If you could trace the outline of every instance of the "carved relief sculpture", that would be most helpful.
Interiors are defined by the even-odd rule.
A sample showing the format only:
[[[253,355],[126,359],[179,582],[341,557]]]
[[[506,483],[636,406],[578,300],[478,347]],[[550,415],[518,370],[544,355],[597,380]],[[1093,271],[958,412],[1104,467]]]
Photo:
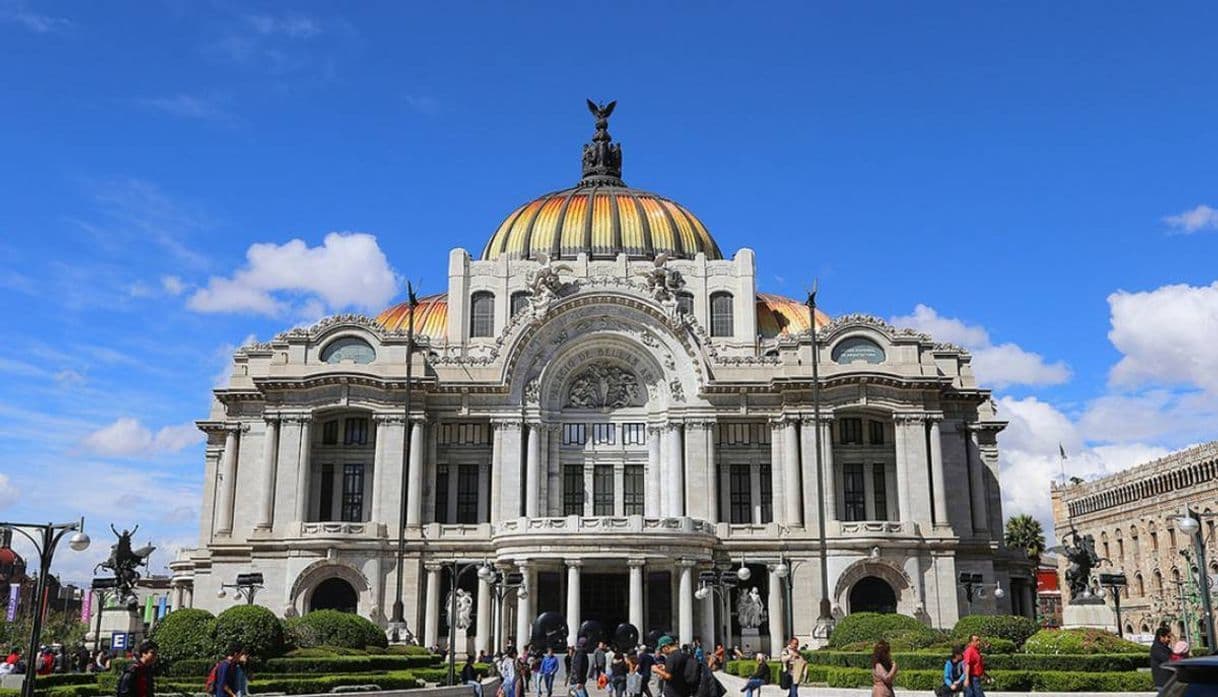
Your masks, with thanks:
[[[629,370],[616,366],[600,363],[588,366],[571,380],[568,390],[565,406],[571,408],[594,409],[614,409],[645,404],[644,391],[636,375]]]

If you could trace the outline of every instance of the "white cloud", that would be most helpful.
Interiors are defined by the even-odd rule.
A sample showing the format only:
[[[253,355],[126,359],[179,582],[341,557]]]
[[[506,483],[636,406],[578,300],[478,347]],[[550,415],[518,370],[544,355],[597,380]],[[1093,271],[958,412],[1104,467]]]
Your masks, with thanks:
[[[1218,395],[1218,304],[1218,281],[1208,286],[1170,285],[1143,292],[1118,291],[1108,297],[1111,314],[1110,342],[1125,355],[1111,370],[1110,379],[1114,385],[1126,387],[1149,384],[1168,385],[1190,384]]]
[[[154,433],[136,418],[122,417],[110,424],[87,435],[81,442],[82,447],[88,452],[99,455],[120,457],[147,456],[159,453],[169,453],[176,452],[203,440],[203,434],[191,423],[165,426]]]
[[[0,21],[17,24],[34,33],[43,34],[66,30],[72,25],[71,21],[65,18],[52,16],[35,12],[27,8],[24,3],[16,0],[11,0],[7,2],[0,2]]]
[[[973,354],[972,366],[980,384],[987,387],[1002,388],[1014,385],[1053,385],[1067,382],[1072,374],[1065,362],[1048,363],[1040,354],[1027,351],[1013,343],[993,344],[987,331],[981,326],[968,324],[961,320],[939,315],[934,308],[919,303],[911,315],[892,317],[890,322],[899,326],[908,326],[929,334],[936,340],[963,345]]]
[[[1171,227],[1183,234],[1188,234],[1209,229],[1218,229],[1218,210],[1203,204],[1176,215],[1164,216],[1163,221]]]
[[[20,492],[11,481],[8,475],[0,473],[0,511],[16,503],[20,496]]]
[[[168,294],[175,296],[180,295],[185,291],[186,286],[178,276],[168,275],[161,278],[161,282],[162,290]]]
[[[378,311],[384,308],[399,290],[400,280],[372,235],[361,233],[329,233],[320,247],[309,247],[304,241],[296,239],[281,245],[270,243],[253,244],[247,251],[247,264],[228,277],[211,277],[206,287],[196,290],[188,299],[188,307],[199,312],[245,312],[274,316],[283,315],[295,305],[307,304],[309,300],[318,300],[331,310],[352,307],[368,311]]]
[[[209,121],[224,122],[232,121],[235,117],[222,106],[220,99],[182,93],[172,95],[142,99],[139,103],[147,107],[158,110],[177,117]]]
[[[83,385],[87,380],[83,374],[73,369],[66,368],[57,372],[54,377],[57,383],[62,387],[77,387]]]
[[[322,28],[319,22],[310,17],[302,16],[284,16],[280,17],[268,15],[249,15],[244,19],[256,33],[266,36],[278,35],[296,39],[307,39],[312,38],[322,33]]]

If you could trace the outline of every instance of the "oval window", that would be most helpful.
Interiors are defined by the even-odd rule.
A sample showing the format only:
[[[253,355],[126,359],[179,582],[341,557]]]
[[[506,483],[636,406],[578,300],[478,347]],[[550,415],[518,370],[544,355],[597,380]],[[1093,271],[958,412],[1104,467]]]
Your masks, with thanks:
[[[335,364],[347,361],[351,361],[358,364],[364,364],[371,363],[375,358],[375,350],[365,341],[355,337],[344,337],[335,340],[325,347],[321,355],[322,361],[329,364]]]
[[[884,362],[886,357],[883,349],[876,343],[869,339],[861,337],[851,337],[843,340],[834,347],[831,355],[833,362],[841,364],[848,364],[856,362],[863,362],[871,364],[879,364]]]

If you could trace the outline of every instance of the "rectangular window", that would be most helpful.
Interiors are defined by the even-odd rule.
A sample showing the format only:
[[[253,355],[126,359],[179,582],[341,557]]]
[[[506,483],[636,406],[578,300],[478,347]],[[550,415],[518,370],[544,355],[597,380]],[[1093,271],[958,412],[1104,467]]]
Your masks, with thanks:
[[[593,516],[614,516],[614,469],[612,465],[595,465],[593,473]]]
[[[750,467],[746,465],[734,464],[729,467],[729,522],[733,524],[747,524],[752,522],[751,485]]]
[[[456,523],[471,524],[479,522],[478,502],[479,498],[479,465],[458,465]]]
[[[567,446],[582,446],[586,443],[587,437],[585,424],[573,423],[564,423],[562,433],[562,445]]]
[[[339,424],[337,420],[332,420],[323,423],[322,434],[322,445],[337,445],[338,441],[338,430]]]
[[[329,521],[333,520],[333,506],[334,488],[333,484],[334,472],[334,464],[323,464],[321,468],[321,476],[319,496],[319,510],[318,521]]]
[[[843,468],[844,510],[844,521],[861,521],[866,519],[865,478],[862,464],[845,464]]]
[[[475,422],[446,422],[439,425],[439,444],[444,445],[490,445],[490,430],[487,424]]]
[[[624,474],[624,507],[623,511],[624,515],[644,515],[644,497],[645,489],[644,466],[630,465],[625,467]]]
[[[645,445],[647,441],[646,423],[628,423],[622,425],[622,441],[624,445]]]
[[[530,294],[524,291],[513,293],[510,298],[510,316],[515,317],[521,312],[528,308],[529,304]]]
[[[367,445],[368,437],[369,420],[366,418],[345,418],[344,439],[344,445]]]
[[[853,444],[862,445],[862,420],[859,418],[841,418],[839,421],[839,443],[845,445]]]
[[[680,314],[688,315],[692,315],[694,310],[694,298],[692,294],[683,292],[681,293],[677,293],[677,309]]]
[[[346,464],[343,469],[342,514],[342,520],[346,522],[362,522],[364,482],[364,464]]]
[[[449,484],[449,469],[447,465],[437,465],[436,481],[435,488],[435,522],[443,524],[450,523],[448,512]]]
[[[470,337],[492,337],[494,330],[494,295],[488,292],[483,291],[474,293],[471,297]]]
[[[612,445],[616,443],[616,428],[615,424],[609,423],[603,424],[593,424],[593,439],[594,445]]]
[[[873,466],[873,492],[875,513],[874,520],[888,520],[888,498],[886,488],[886,467],[882,464],[878,463]]]
[[[582,465],[563,465],[563,515],[583,515],[584,499],[584,474]]]
[[[773,521],[773,511],[772,468],[770,464],[763,464],[759,466],[760,472],[760,492],[761,500],[760,504],[761,512],[761,523],[768,523]]]
[[[719,445],[727,447],[738,447],[760,445],[769,445],[771,441],[770,426],[765,423],[726,422],[717,424],[717,441]]]
[[[882,421],[869,420],[869,443],[872,445],[883,445],[885,442],[885,425]]]

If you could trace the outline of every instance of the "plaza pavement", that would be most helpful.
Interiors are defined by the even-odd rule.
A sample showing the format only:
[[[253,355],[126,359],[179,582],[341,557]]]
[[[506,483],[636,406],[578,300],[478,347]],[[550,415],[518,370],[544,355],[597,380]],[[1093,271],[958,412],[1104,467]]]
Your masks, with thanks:
[[[1073,692],[1065,693],[1043,692],[1007,692],[987,691],[985,697],[1154,697],[1155,692]],[[871,697],[871,688],[852,689],[844,688],[814,687],[805,685],[800,687],[799,693],[800,697]],[[740,697],[746,681],[742,678],[718,671],[716,675],[727,690],[725,697]],[[786,691],[775,685],[766,685],[761,690],[761,697],[786,697]],[[933,693],[926,691],[895,689],[895,697],[926,697]]]

